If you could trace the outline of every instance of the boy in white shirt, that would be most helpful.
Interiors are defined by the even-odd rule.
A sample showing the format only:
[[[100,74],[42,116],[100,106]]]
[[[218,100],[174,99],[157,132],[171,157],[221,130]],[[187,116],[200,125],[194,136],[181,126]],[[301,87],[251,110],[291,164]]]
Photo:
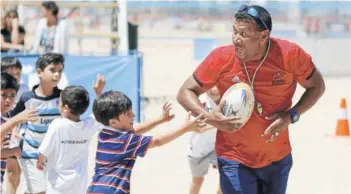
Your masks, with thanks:
[[[58,118],[52,121],[44,138],[39,148],[38,149],[39,155],[37,163],[37,168],[40,170],[44,170],[45,165],[47,186],[46,191],[47,194],[64,193],[73,193],[78,194],[82,193],[86,190],[87,178],[87,170],[90,140],[101,127],[93,118],[80,119],[80,116],[86,111],[89,106],[89,94],[82,86],[68,86],[61,92],[59,108],[62,118]]]
[[[204,176],[208,173],[208,170],[211,164],[215,168],[217,168],[217,157],[215,151],[216,131],[212,126],[205,131],[201,133],[196,132],[192,132],[190,139],[189,146],[188,156],[189,164],[191,170],[192,176],[192,183],[190,189],[190,194],[199,194],[202,184],[204,180]],[[216,86],[204,93],[199,98],[203,105],[210,112],[217,108],[217,104],[219,103],[221,97],[220,96],[219,91]],[[221,194],[220,186],[217,193]]]

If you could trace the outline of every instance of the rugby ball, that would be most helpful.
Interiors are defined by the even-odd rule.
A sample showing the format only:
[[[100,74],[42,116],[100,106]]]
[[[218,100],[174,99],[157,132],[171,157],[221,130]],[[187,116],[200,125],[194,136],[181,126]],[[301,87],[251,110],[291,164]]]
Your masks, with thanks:
[[[238,121],[235,121],[235,123],[242,123],[242,126],[244,126],[251,116],[252,112],[253,112],[255,103],[255,99],[254,94],[251,88],[248,84],[240,82],[235,84],[229,88],[228,89],[224,94],[221,100],[225,100],[224,107],[223,105],[222,112],[226,117],[235,116],[242,118]]]

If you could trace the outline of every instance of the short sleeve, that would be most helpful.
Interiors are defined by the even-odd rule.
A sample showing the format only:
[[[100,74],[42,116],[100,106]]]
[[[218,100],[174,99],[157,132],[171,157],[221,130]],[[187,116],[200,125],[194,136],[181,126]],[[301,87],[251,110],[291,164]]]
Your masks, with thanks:
[[[152,137],[150,136],[136,135],[130,131],[126,132],[111,132],[113,131],[103,129],[99,134],[98,138],[97,160],[108,161],[116,161],[120,160],[124,158],[135,158],[140,155],[141,157],[145,156],[152,141]]]
[[[93,133],[101,131],[102,128],[103,130],[104,125],[100,123],[97,121],[96,120],[94,117],[95,116],[91,116],[87,118],[86,117],[85,122],[87,126],[87,128],[89,128]]]
[[[39,149],[38,147],[38,152],[44,155],[44,156],[48,156],[52,153],[55,148],[56,143],[55,141],[58,136],[57,135],[57,131],[58,131],[60,127],[60,123],[57,119],[56,121],[54,120],[49,126],[48,130],[43,139],[41,143]]]
[[[199,66],[198,66],[193,74],[194,79],[196,80],[199,85],[205,89],[209,89],[213,87],[216,83],[217,79],[219,78],[222,62],[220,59],[220,50],[221,49],[217,48],[211,52]]]
[[[136,156],[144,157],[148,150],[152,140],[152,136],[148,136],[138,135],[133,134],[131,138],[130,142],[127,148],[127,152],[130,152],[132,155],[132,157],[138,157]]]
[[[307,53],[300,47],[298,45],[294,45],[296,46],[290,56],[289,59],[291,67],[290,67],[293,74],[295,80],[299,82],[309,79],[309,78],[312,74],[315,68],[315,66],[312,60],[312,56]]]

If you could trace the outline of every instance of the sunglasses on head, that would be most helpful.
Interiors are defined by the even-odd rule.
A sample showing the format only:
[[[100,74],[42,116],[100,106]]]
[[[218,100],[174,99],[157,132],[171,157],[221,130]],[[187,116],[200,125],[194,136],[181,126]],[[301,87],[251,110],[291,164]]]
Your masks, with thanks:
[[[245,12],[256,19],[258,19],[264,26],[267,30],[269,30],[268,26],[266,24],[260,16],[257,10],[253,7],[251,7],[247,5],[244,5],[240,6],[240,7],[238,11],[239,13],[244,12]]]

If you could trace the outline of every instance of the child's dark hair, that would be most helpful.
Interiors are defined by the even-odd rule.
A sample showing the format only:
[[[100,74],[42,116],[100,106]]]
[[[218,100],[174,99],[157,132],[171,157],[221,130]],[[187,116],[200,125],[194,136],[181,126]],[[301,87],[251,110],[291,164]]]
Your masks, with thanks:
[[[61,98],[62,104],[63,106],[67,105],[70,109],[72,114],[76,115],[77,116],[81,115],[86,111],[89,106],[89,94],[85,88],[81,86],[67,86],[61,93]]]
[[[6,56],[1,58],[1,72],[8,72],[6,71],[10,68],[17,68],[21,70],[22,70],[22,65],[20,61],[16,58],[14,57]]]
[[[19,88],[19,86],[16,79],[13,76],[6,72],[1,72],[1,88],[2,90],[7,89],[13,89],[17,92]]]
[[[42,4],[42,6],[49,10],[51,10],[54,16],[57,16],[59,11],[59,7],[57,5],[54,1],[44,1]]]
[[[119,115],[126,112],[132,107],[132,103],[130,99],[124,93],[117,91],[107,91],[95,99],[93,105],[93,112],[96,120],[106,126],[109,126],[109,120],[112,119],[118,119]]]
[[[36,62],[36,66],[37,70],[39,67],[42,71],[43,70],[49,65],[52,64],[56,65],[58,64],[62,64],[64,67],[64,56],[62,54],[54,53],[47,53],[43,55],[39,57],[39,58]]]

